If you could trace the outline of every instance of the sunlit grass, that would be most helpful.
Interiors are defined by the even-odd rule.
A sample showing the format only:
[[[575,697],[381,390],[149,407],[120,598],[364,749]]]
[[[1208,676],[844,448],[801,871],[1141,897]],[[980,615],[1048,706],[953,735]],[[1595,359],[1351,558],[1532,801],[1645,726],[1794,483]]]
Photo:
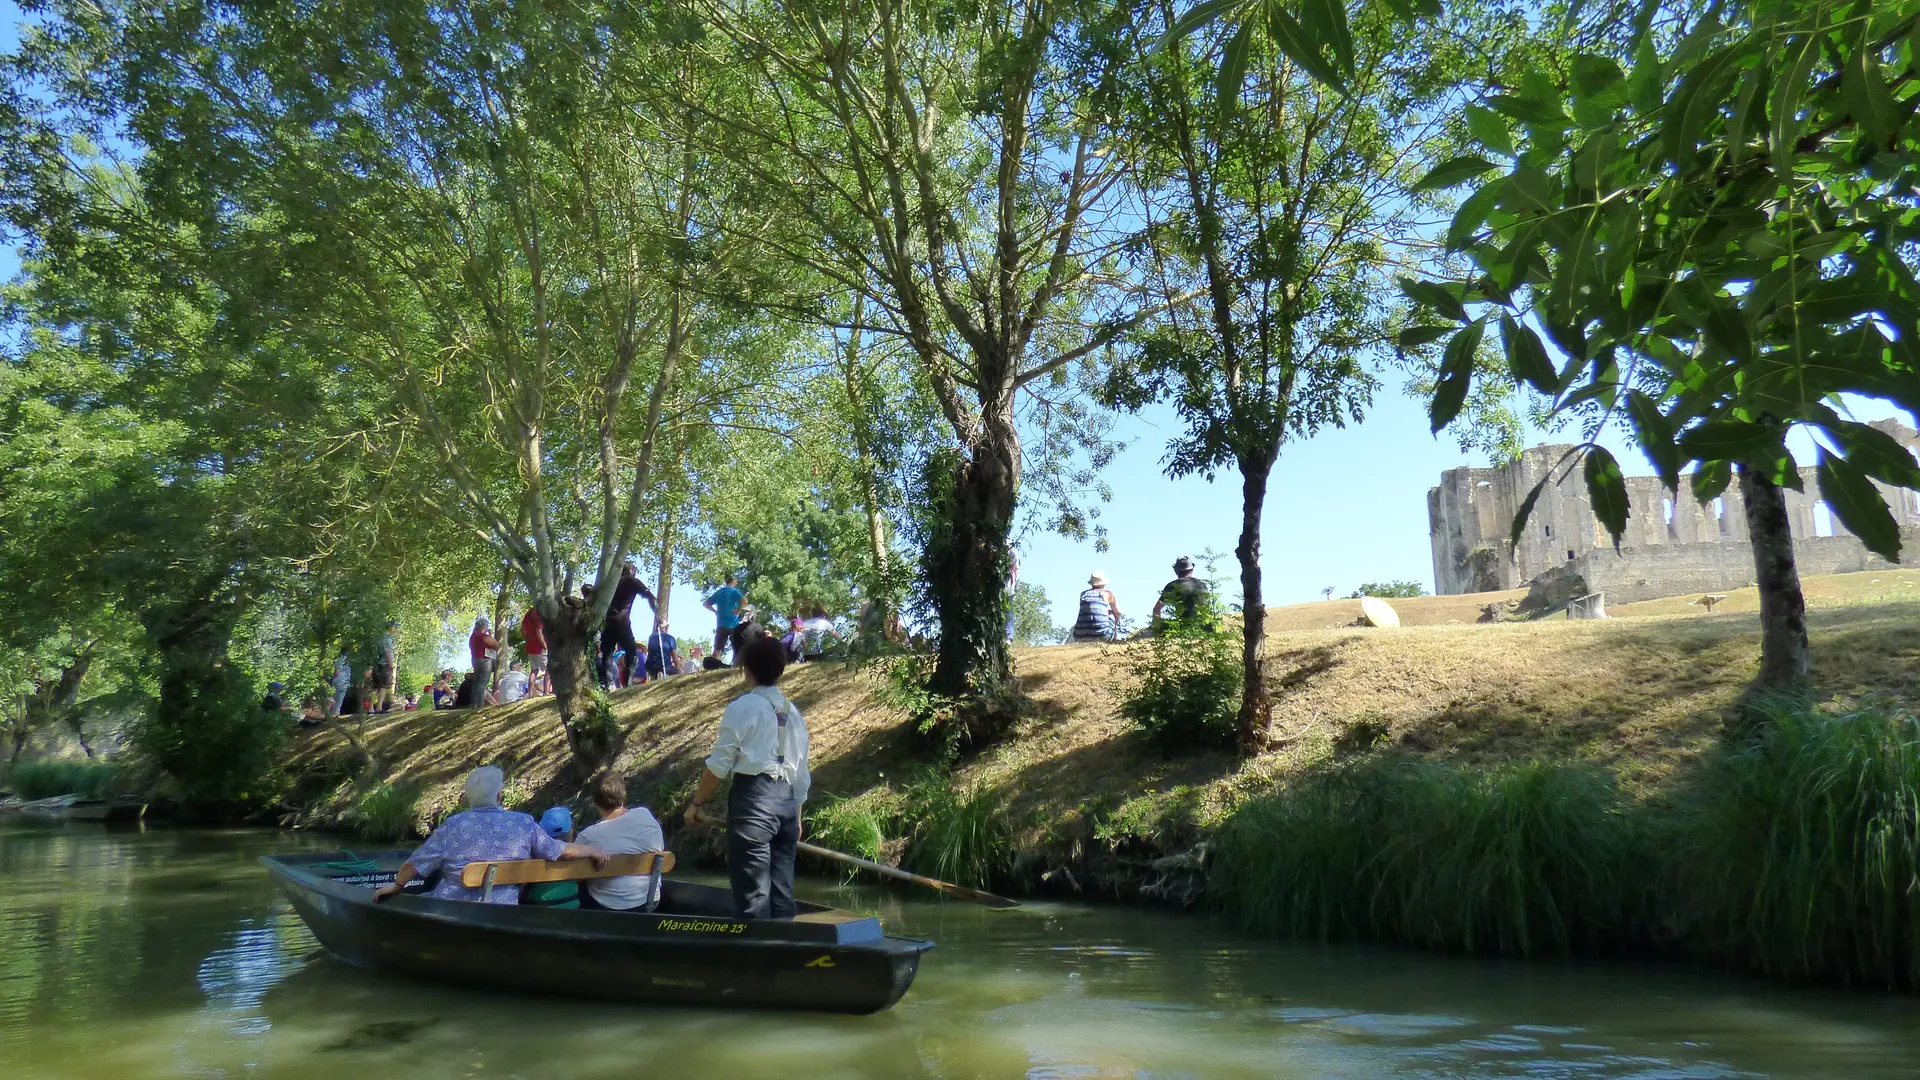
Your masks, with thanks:
[[[18,797],[31,800],[70,794],[86,798],[98,798],[103,796],[120,771],[118,766],[106,762],[62,760],[16,764],[7,775],[7,784]]]

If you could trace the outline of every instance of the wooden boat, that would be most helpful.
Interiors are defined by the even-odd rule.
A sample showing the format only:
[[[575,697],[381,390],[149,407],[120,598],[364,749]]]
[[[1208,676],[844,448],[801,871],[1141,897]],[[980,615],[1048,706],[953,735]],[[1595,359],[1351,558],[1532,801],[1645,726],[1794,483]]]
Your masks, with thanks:
[[[99,799],[83,799],[69,805],[65,813],[69,820],[98,821],[111,824],[137,822],[143,818],[147,808],[147,803]]]
[[[302,919],[329,953],[365,969],[450,983],[518,992],[672,1004],[868,1013],[889,1008],[907,991],[931,942],[885,935],[878,919],[805,903],[794,920],[745,920],[734,917],[730,890],[667,879],[656,912],[613,912],[457,901],[406,892],[375,905],[373,890],[390,882],[408,851],[348,852],[268,856],[262,858]],[[515,868],[547,866],[559,871],[548,879],[600,876],[585,862],[531,863],[469,864],[463,876],[479,887],[488,869],[496,870],[494,885],[530,880]],[[604,872],[648,872],[619,862],[652,857],[627,856]]]

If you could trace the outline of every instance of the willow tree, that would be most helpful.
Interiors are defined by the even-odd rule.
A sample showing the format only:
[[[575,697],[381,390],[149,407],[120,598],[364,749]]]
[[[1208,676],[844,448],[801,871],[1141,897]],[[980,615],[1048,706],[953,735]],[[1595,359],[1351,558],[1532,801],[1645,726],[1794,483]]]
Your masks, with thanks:
[[[1011,669],[1006,640],[1010,538],[1023,477],[1020,400],[1108,344],[1141,318],[1124,277],[1109,263],[1121,236],[1105,224],[1120,171],[1112,162],[1101,101],[1123,30],[1106,4],[1002,0],[960,7],[909,0],[815,0],[770,6],[708,0],[699,7],[732,41],[731,62],[756,73],[757,108],[724,118],[743,162],[761,172],[771,193],[788,195],[814,228],[786,253],[835,279],[847,297],[868,295],[864,327],[904,342],[927,380],[951,438],[925,481],[937,526],[926,540],[923,571],[941,636],[930,691],[977,704],[994,700]]]
[[[1547,395],[1560,415],[1586,413],[1595,430],[1623,417],[1667,485],[1677,490],[1690,463],[1692,494],[1708,502],[1739,477],[1762,609],[1761,683],[1793,687],[1810,674],[1811,654],[1782,488],[1802,485],[1785,438],[1800,427],[1819,444],[1818,485],[1838,520],[1878,554],[1896,558],[1902,537],[1879,486],[1920,488],[1920,466],[1891,438],[1836,409],[1843,393],[1878,398],[1909,410],[1920,404],[1920,290],[1913,269],[1920,162],[1920,13],[1912,5],[1800,0],[1699,5],[1641,0],[1588,8],[1564,64],[1530,69],[1464,112],[1480,151],[1439,164],[1425,182],[1435,188],[1473,183],[1451,226],[1449,243],[1472,261],[1464,279],[1405,282],[1407,293],[1443,320],[1421,335],[1452,335],[1431,408],[1436,431],[1456,416],[1474,375],[1470,357],[1488,328],[1496,327],[1514,378]],[[1621,467],[1605,449],[1589,441],[1581,465],[1598,519],[1618,537],[1629,508]],[[1517,537],[1540,491],[1535,488],[1513,522]]]
[[[697,152],[699,117],[728,111],[729,80],[690,45],[694,34],[670,6],[619,2],[551,6],[424,1],[377,5],[161,3],[56,4],[48,10],[53,32],[35,41],[74,107],[112,116],[140,148],[140,172],[156,205],[212,237],[229,319],[320,349],[388,405],[370,448],[424,442],[438,456],[444,526],[469,530],[496,549],[548,621],[556,695],[571,747],[583,762],[605,758],[614,736],[580,709],[587,639],[607,612],[609,588],[584,604],[570,594],[586,572],[608,581],[643,539],[662,425],[689,379],[740,386],[755,379],[720,370],[739,356],[764,364],[771,350],[739,347],[760,330],[741,303],[757,264],[746,238],[776,230],[725,164]],[[474,585],[495,588],[497,570],[481,568]]]

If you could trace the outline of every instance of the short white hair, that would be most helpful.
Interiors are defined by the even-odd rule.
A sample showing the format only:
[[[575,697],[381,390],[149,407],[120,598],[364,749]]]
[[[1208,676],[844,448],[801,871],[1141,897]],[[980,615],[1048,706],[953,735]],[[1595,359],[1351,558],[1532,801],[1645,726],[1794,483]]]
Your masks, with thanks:
[[[474,769],[465,779],[465,794],[469,806],[475,808],[498,805],[505,782],[504,772],[500,767],[488,765]]]

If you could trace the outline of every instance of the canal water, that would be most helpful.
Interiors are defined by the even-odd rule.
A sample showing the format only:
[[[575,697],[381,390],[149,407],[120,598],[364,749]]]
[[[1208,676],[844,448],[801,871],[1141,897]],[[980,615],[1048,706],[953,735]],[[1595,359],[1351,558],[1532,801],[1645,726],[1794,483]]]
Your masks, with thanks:
[[[1245,939],[1203,919],[1093,905],[1041,902],[1008,912],[823,881],[807,883],[809,898],[879,913],[893,931],[938,940],[910,994],[891,1011],[867,1018],[660,1008],[470,992],[369,975],[327,958],[254,861],[266,851],[322,847],[319,837],[258,831],[139,830],[16,822],[0,825],[0,1076],[8,1080],[191,1078],[584,1078],[715,1077],[730,1080],[837,1078],[1527,1078],[1912,1077],[1920,1074],[1920,1000],[1798,989],[1678,967],[1482,961],[1375,948],[1280,944]]]

